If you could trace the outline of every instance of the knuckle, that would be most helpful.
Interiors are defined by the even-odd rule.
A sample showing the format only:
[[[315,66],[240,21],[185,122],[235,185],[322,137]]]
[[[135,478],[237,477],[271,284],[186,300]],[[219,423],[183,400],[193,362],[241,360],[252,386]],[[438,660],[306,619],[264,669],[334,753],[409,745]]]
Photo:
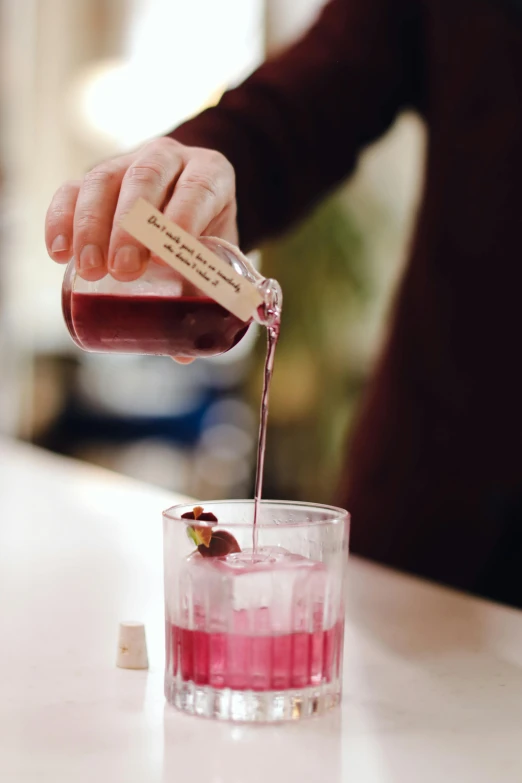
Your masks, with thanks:
[[[148,149],[162,153],[166,152],[170,152],[174,149],[179,149],[182,145],[174,139],[167,137],[159,137],[151,142],[148,146]]]
[[[155,184],[163,181],[165,174],[165,170],[162,164],[157,160],[151,159],[145,162],[137,162],[131,165],[127,171],[126,178],[130,183],[137,184]]]
[[[116,171],[108,166],[104,165],[101,165],[94,168],[85,175],[84,180],[84,185],[88,188],[94,188],[98,189],[110,186],[116,181],[117,175]]]
[[[54,194],[51,202],[49,211],[57,211],[64,210],[66,204],[70,203],[71,199],[78,191],[79,187],[76,181],[71,180],[65,182],[58,188]]]
[[[224,169],[226,170],[230,165],[227,158],[220,152],[216,150],[210,150],[207,152],[207,156],[210,163],[217,168]]]
[[[210,174],[203,172],[198,173],[194,172],[186,175],[184,179],[180,180],[178,185],[181,191],[190,191],[198,193],[203,196],[218,199],[219,195],[218,189],[214,180]]]
[[[53,203],[49,208],[47,213],[46,220],[48,225],[54,225],[63,223],[64,221],[68,221],[72,219],[73,215],[72,211],[63,206],[63,204],[59,203]]]
[[[62,183],[55,193],[53,200],[63,200],[68,197],[74,186],[73,181],[67,181]]]
[[[229,177],[234,178],[235,176],[234,168],[226,156],[218,150],[210,150],[202,150],[202,157],[204,157],[205,162],[208,167],[218,172],[220,177]]]
[[[79,183],[75,180],[71,180],[63,183],[56,191],[47,209],[45,220],[46,226],[48,230],[63,229],[65,224],[72,223],[74,216],[74,209],[79,188]]]
[[[93,232],[98,228],[100,221],[100,216],[90,210],[82,210],[75,218],[75,234],[82,237]]]

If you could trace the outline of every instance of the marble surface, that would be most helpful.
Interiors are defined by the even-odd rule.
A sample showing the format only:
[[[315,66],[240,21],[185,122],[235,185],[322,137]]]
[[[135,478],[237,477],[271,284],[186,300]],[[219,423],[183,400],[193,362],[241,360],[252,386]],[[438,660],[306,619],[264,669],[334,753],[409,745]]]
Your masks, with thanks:
[[[190,782],[195,783],[290,783],[303,780],[330,783],[520,783],[522,779],[522,613],[485,603],[352,559],[349,567],[344,699],[341,709],[322,719],[278,727],[237,727],[181,716],[165,704],[162,691],[163,643],[161,510],[179,499],[170,493],[18,444],[0,440],[0,780],[10,783],[124,783]],[[149,672],[116,669],[115,660],[119,620],[140,620],[146,623],[151,667]]]

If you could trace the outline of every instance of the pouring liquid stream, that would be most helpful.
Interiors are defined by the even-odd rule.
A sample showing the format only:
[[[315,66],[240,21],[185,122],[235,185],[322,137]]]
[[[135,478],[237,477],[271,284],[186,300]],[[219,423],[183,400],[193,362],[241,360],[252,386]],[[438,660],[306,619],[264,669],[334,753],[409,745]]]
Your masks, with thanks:
[[[280,310],[276,315],[272,324],[267,327],[267,350],[264,367],[263,386],[261,401],[260,416],[255,483],[253,531],[253,539],[252,544],[254,558],[258,547],[258,521],[259,507],[262,496],[266,445],[268,414],[270,385],[273,372],[276,345],[279,337],[280,325]]]

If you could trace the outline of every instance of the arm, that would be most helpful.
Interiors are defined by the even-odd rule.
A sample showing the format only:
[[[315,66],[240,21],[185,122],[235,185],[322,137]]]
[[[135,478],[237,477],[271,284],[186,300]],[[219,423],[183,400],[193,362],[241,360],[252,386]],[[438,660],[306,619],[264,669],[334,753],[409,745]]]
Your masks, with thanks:
[[[387,129],[400,109],[416,100],[417,69],[414,56],[415,38],[409,0],[330,0],[316,23],[304,37],[280,56],[264,64],[239,87],[225,93],[219,104],[180,126],[170,136],[185,145],[217,149],[232,163],[236,174],[239,232],[242,245],[249,249],[264,238],[282,230],[305,213],[321,196],[347,176],[353,168],[360,149]]]

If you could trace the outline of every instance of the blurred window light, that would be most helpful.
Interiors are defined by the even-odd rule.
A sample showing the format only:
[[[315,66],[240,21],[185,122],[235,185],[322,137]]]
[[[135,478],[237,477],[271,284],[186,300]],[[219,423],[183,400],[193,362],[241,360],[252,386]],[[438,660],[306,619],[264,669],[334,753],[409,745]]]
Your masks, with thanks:
[[[73,85],[71,113],[78,132],[102,143],[128,148],[168,131],[187,118],[216,102],[226,87],[240,80],[263,59],[264,45],[263,0],[220,0],[192,0],[188,4],[173,0],[150,0],[135,3],[127,33],[124,58],[93,63],[77,77]]]

